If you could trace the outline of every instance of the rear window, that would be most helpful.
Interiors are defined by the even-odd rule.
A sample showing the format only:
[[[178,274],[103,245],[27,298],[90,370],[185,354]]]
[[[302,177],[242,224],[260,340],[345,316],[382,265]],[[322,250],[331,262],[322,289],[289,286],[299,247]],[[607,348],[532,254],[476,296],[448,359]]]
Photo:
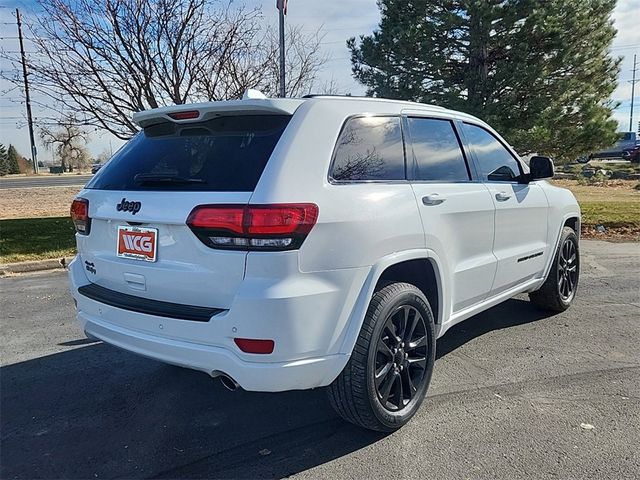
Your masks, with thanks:
[[[126,144],[88,184],[86,188],[108,190],[168,190],[191,191],[227,191],[242,192],[253,191],[275,147],[291,117],[284,115],[244,115],[220,117],[208,121],[184,124],[169,122],[147,127]]]

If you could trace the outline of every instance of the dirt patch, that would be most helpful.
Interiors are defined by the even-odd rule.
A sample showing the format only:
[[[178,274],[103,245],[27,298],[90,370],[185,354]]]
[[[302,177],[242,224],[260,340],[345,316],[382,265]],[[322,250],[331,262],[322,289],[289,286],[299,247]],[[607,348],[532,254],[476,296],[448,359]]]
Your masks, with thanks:
[[[72,186],[70,187],[16,188],[0,190],[0,195],[2,207],[0,210],[0,219],[32,218],[41,217],[59,217],[68,216],[71,203],[74,197],[83,188],[79,186]]]
[[[590,225],[583,225],[581,234],[583,238],[598,240],[604,240],[618,242],[640,241],[640,227],[636,226],[615,226],[608,228],[605,227],[605,232],[599,232],[596,226]]]

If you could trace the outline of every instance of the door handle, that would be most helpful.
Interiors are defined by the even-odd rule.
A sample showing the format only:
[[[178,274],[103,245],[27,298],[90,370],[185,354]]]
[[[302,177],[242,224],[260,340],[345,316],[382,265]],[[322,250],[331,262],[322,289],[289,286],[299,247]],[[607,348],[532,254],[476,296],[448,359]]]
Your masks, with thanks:
[[[442,197],[439,194],[435,193],[432,194],[428,195],[422,197],[422,202],[425,206],[429,206],[438,205],[442,203],[447,199]]]
[[[495,197],[497,201],[506,201],[510,199],[511,197],[512,196],[503,191],[502,191],[495,194]]]

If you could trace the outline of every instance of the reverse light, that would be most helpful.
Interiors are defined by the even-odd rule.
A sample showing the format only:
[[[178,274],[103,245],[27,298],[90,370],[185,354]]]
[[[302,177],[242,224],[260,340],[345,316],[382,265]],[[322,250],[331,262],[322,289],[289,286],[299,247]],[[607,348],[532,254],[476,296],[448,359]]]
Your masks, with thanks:
[[[275,341],[268,339],[254,339],[234,338],[234,341],[241,351],[246,353],[261,354],[270,354],[274,351]]]
[[[189,216],[186,223],[203,243],[212,248],[246,250],[280,251],[298,249],[317,221],[318,213],[317,205],[309,203],[299,204],[247,205],[204,205],[196,207]]]
[[[89,210],[89,200],[82,198],[77,198],[73,200],[70,211],[71,217],[77,233],[85,235],[89,235],[91,222],[88,214]]]

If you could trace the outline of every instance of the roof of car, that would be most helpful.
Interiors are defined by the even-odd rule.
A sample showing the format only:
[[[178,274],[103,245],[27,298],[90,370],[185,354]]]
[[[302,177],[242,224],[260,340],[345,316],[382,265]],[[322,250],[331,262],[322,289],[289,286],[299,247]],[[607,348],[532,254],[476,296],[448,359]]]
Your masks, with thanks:
[[[206,102],[180,105],[173,105],[134,113],[133,121],[142,127],[165,121],[185,122],[200,121],[235,112],[259,114],[280,114],[291,115],[303,104],[307,102],[319,103],[332,102],[347,102],[344,106],[355,103],[369,103],[373,105],[387,104],[403,111],[410,110],[430,111],[449,114],[453,116],[462,116],[470,118],[474,118],[467,114],[436,105],[393,99],[357,96],[325,95],[305,95],[301,98],[245,98],[238,100]],[[198,115],[187,119],[172,118],[173,114],[194,112]]]

